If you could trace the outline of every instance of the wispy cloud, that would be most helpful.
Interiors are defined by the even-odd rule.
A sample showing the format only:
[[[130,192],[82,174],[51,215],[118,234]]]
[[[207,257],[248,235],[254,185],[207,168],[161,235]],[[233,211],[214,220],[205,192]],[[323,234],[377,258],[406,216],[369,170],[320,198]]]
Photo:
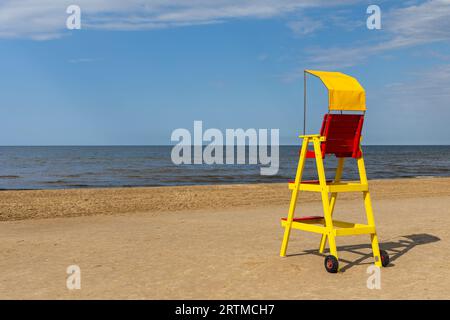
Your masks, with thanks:
[[[426,108],[428,112],[432,109],[446,109],[448,113],[447,103],[450,99],[450,91],[447,89],[450,82],[450,64],[443,64],[430,69],[426,69],[422,71],[416,71],[411,74],[413,80],[401,83],[390,84],[387,88],[388,92],[387,96],[394,105],[404,105],[408,107],[412,105],[419,105]]]
[[[379,38],[378,42],[355,42],[348,46],[312,48],[305,50],[305,59],[309,64],[319,68],[329,69],[346,68],[362,63],[371,57],[388,52],[393,50],[450,40],[450,0],[429,0],[419,4],[414,4],[408,7],[394,8],[382,15],[383,30],[371,32],[382,32],[382,38]],[[285,77],[288,80],[292,80],[301,75],[301,72],[295,71]]]
[[[65,32],[66,10],[67,6],[75,3],[82,8],[82,28],[112,30],[142,30],[216,23],[239,18],[268,18],[308,8],[343,5],[356,2],[358,0],[339,0],[331,2],[326,0],[216,0],[146,0],[76,0],[6,0],[0,2],[0,37],[22,37],[43,40],[61,37]]]
[[[266,53],[260,53],[262,54],[258,55],[257,60],[261,62],[266,61],[269,57],[270,56]]]
[[[69,59],[68,62],[73,64],[86,63],[90,63],[96,61],[96,59],[90,58],[76,58],[74,59]]]
[[[309,18],[303,18],[303,19],[296,21],[291,21],[287,23],[287,25],[296,36],[301,37],[311,34],[315,32],[324,27],[324,25],[322,21]]]

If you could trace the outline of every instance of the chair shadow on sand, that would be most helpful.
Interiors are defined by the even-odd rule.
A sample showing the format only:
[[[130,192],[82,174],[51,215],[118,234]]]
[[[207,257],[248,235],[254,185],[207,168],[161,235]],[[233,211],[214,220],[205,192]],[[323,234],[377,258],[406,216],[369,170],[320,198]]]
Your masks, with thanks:
[[[441,239],[433,235],[427,234],[413,234],[411,235],[401,236],[402,240],[380,243],[380,249],[384,249],[389,253],[390,259],[390,263],[388,267],[394,266],[393,262],[405,254],[418,245],[422,245],[440,241]],[[337,247],[338,251],[344,251],[359,255],[360,257],[353,261],[350,261],[345,259],[339,258],[340,261],[346,264],[340,268],[340,272],[344,272],[352,267],[356,265],[372,264],[373,257],[370,244],[361,244],[359,245],[347,245]],[[317,249],[313,250],[306,250],[302,253],[288,255],[290,256],[294,256],[310,254],[321,256],[325,256],[327,254],[320,254]],[[364,249],[367,249],[371,252],[364,252]],[[370,260],[366,262],[365,260]]]

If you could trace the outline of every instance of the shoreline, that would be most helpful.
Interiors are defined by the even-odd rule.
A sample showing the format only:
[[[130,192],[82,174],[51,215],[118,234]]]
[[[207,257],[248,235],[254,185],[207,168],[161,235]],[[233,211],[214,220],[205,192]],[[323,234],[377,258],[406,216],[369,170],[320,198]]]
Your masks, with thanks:
[[[267,185],[274,184],[281,184],[286,183],[281,181],[276,181],[274,182],[253,182],[237,183],[223,182],[215,183],[211,182],[191,184],[178,184],[156,185],[120,185],[116,186],[112,185],[96,186],[70,186],[66,187],[44,188],[0,188],[0,192],[11,191],[50,191],[67,190],[100,189],[119,189],[142,188],[160,188],[183,187],[198,187],[196,186],[204,187],[213,186],[244,185],[267,184]],[[417,176],[405,176],[401,177],[389,178],[382,177],[370,179],[369,181],[401,180],[408,179],[433,179],[450,178],[450,175],[422,175]],[[286,182],[290,179],[286,178]]]
[[[276,205],[289,205],[290,193],[286,183],[250,183],[248,184],[230,184],[179,186],[92,188],[51,189],[39,190],[1,190],[0,195],[0,221],[15,221],[20,220],[103,215],[118,215],[136,212],[149,212],[156,214],[175,211],[198,210],[213,210],[233,208],[239,208],[262,207]],[[368,180],[373,199],[410,198],[437,196],[449,194],[450,186],[450,177],[430,177],[416,178],[377,179]],[[299,201],[313,202],[320,201],[320,197],[313,193],[301,192]],[[341,195],[340,199],[349,200],[358,198],[360,194],[346,193]]]

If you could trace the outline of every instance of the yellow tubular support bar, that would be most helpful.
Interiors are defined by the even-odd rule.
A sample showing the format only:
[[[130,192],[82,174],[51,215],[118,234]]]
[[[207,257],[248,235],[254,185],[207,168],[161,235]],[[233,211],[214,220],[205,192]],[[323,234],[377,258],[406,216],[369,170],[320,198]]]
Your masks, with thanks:
[[[291,228],[294,216],[299,189],[297,187],[292,194],[286,225],[282,245],[280,251],[280,256],[285,256],[286,254],[290,233]],[[303,142],[300,154],[300,162],[299,160],[296,176],[295,183],[297,186],[300,184],[303,172],[306,157],[307,149],[309,142],[310,137],[304,137]]]

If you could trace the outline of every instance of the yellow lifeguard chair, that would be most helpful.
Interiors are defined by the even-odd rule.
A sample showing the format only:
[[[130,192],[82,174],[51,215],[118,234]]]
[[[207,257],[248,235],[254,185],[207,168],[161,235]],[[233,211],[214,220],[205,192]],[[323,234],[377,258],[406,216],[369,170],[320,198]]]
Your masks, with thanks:
[[[367,234],[371,236],[371,243],[376,266],[380,267],[389,265],[389,256],[384,250],[380,250],[376,230],[368,184],[361,146],[361,133],[366,107],[365,90],[356,79],[339,72],[333,72],[305,70],[304,75],[304,133],[300,136],[303,140],[295,180],[289,184],[292,194],[287,218],[282,218],[281,224],[285,229],[280,254],[283,258],[286,254],[291,229],[295,229],[317,233],[322,235],[318,252],[323,253],[328,239],[330,252],[325,258],[325,269],[331,273],[337,273],[339,269],[338,256],[335,237],[343,236]],[[306,85],[307,73],[319,78],[328,90],[328,98],[329,102],[328,111],[324,118],[320,134],[306,135]],[[362,192],[367,218],[367,224],[362,224],[333,220],[333,213],[337,198],[339,192]],[[321,194],[324,216],[300,217],[294,217],[299,191],[317,192]],[[341,181],[345,158],[356,158],[360,182],[347,182]],[[315,158],[318,174],[318,180],[308,181],[301,180],[306,158]],[[339,159],[334,180],[326,180],[323,160],[326,155],[334,155]],[[308,150],[309,144],[313,144],[313,150]]]

